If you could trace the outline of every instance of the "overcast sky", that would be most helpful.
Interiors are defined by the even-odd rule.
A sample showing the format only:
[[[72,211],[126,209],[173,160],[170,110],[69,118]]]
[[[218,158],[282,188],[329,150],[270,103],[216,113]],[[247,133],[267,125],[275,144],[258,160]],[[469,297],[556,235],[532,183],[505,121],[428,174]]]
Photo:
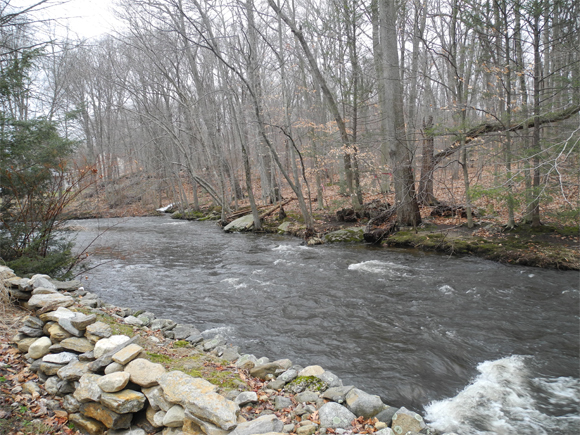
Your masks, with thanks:
[[[37,19],[51,18],[57,20],[57,33],[63,35],[67,26],[72,33],[84,38],[91,38],[108,32],[115,27],[115,18],[111,12],[111,8],[114,0],[51,0],[40,9],[33,15]],[[10,4],[19,9],[37,3],[39,0],[10,0]],[[46,7],[47,4],[52,6]]]

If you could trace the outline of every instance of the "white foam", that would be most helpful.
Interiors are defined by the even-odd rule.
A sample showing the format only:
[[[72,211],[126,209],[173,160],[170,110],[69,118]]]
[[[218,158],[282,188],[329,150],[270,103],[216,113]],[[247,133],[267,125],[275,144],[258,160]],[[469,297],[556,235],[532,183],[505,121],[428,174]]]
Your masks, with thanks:
[[[369,261],[352,264],[348,266],[348,270],[354,270],[377,274],[392,276],[409,276],[412,269],[406,266],[400,264],[389,262],[385,262],[377,260],[371,260]]]
[[[443,285],[438,288],[438,289],[440,292],[446,295],[450,295],[454,293],[455,291],[456,290],[452,287],[448,285]]]
[[[248,286],[244,283],[239,283],[240,279],[241,278],[227,278],[221,281],[222,282],[232,285],[235,289],[244,288]]]
[[[580,421],[576,412],[561,416],[548,415],[538,409],[535,397],[538,393],[531,388],[533,384],[538,389],[544,389],[544,395],[572,404],[578,403],[578,382],[570,378],[543,379],[531,380],[525,364],[526,357],[512,356],[506,358],[481,363],[477,368],[480,374],[455,397],[430,403],[426,408],[425,418],[432,427],[443,432],[456,432],[463,435],[483,435],[542,434],[555,434],[578,433]]]

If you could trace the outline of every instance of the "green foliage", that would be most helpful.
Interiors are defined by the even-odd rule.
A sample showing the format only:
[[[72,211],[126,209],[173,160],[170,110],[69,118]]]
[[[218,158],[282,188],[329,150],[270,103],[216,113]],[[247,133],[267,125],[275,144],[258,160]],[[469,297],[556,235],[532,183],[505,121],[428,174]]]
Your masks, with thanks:
[[[173,343],[173,345],[174,348],[180,348],[187,347],[189,344],[189,342],[185,340],[179,340]]]

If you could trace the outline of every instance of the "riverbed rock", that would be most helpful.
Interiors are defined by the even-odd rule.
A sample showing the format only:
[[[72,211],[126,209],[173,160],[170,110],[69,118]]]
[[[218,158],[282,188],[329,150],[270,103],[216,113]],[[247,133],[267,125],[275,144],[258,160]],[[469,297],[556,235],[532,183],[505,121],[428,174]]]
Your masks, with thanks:
[[[346,429],[351,426],[352,421],[356,419],[355,415],[345,407],[335,402],[328,402],[319,409],[320,427],[327,428],[338,429],[336,428]]]
[[[163,376],[166,372],[165,368],[160,364],[153,363],[142,358],[139,358],[132,361],[125,367],[124,371],[130,374],[131,381],[142,387],[152,387],[158,384],[159,378]]]
[[[98,380],[97,384],[103,392],[112,393],[120,391],[126,387],[130,379],[130,374],[126,372],[116,372],[114,373],[105,375]]]
[[[343,385],[342,380],[337,376],[331,372],[325,370],[322,374],[315,376],[327,384],[329,388],[338,387],[344,386]]]
[[[120,414],[132,413],[140,411],[143,408],[147,398],[141,393],[130,389],[126,389],[121,391],[113,393],[102,393],[101,395],[100,402],[108,408],[113,411]]]
[[[154,313],[149,312],[145,312],[138,315],[137,318],[138,319],[142,322],[143,326],[145,326],[149,327],[151,324],[154,319],[155,321],[155,317]]]
[[[237,395],[234,401],[237,405],[241,407],[249,403],[254,403],[258,402],[258,398],[257,393],[253,392],[243,392]]]
[[[366,419],[372,418],[381,411],[382,411],[385,406],[379,396],[369,394],[357,388],[353,388],[346,396],[346,407],[358,417],[363,417]]]
[[[181,372],[175,371],[164,374],[159,379],[159,384],[163,390],[166,398],[169,402],[181,405],[196,417],[214,424],[224,430],[229,430],[235,427],[237,423],[237,414],[239,410],[238,406],[233,402],[216,393],[215,394],[216,386],[201,378],[194,378]]]
[[[170,319],[156,319],[151,322],[150,328],[154,330],[162,330],[164,331],[173,329],[177,324],[172,320]]]
[[[355,387],[353,386],[343,386],[341,387],[334,387],[327,390],[322,394],[322,398],[327,399],[340,404],[345,402],[347,394]]]
[[[113,335],[108,338],[104,338],[96,342],[94,346],[94,355],[97,359],[116,348],[118,346],[128,342],[131,339],[127,336],[123,335]]]
[[[274,404],[275,410],[279,410],[287,408],[290,408],[293,404],[291,399],[287,397],[281,396],[276,396],[274,400]]]
[[[250,369],[250,375],[264,381],[272,377],[280,367],[275,363],[269,363],[260,365]]]
[[[242,232],[250,230],[254,224],[253,214],[250,214],[239,218],[233,221],[223,228],[225,232]]]
[[[359,243],[364,241],[364,227],[354,227],[352,228],[348,228],[332,232],[324,235],[323,239],[325,243],[348,243],[357,242]]]
[[[128,325],[140,327],[144,325],[143,324],[137,317],[131,315],[124,318],[123,322]]]
[[[203,347],[204,351],[209,352],[213,350],[219,346],[226,344],[226,340],[220,335],[216,335],[216,336],[208,340],[207,340],[203,343]]]
[[[393,415],[392,420],[392,427],[393,431],[397,434],[405,434],[408,432],[419,432],[426,427],[426,425],[422,417],[418,414],[409,410],[404,407],[402,407]]]
[[[391,425],[393,414],[394,416],[395,412],[399,409],[391,406],[385,405],[384,409],[376,415],[375,416],[376,419],[388,425]]]
[[[257,419],[239,424],[236,428],[230,435],[251,435],[272,433],[273,432],[278,433],[282,432],[284,425],[285,424],[274,415],[266,415],[257,418]]]
[[[28,350],[28,354],[31,358],[36,359],[42,358],[44,356],[49,353],[49,349],[52,344],[51,339],[46,336],[39,338],[33,342],[30,346]]]
[[[133,414],[119,414],[113,411],[99,403],[92,402],[88,403],[80,404],[80,411],[85,417],[89,417],[99,421],[105,425],[109,429],[125,429],[130,427]]]
[[[324,373],[324,369],[317,365],[313,365],[315,366],[308,366],[301,370],[298,374],[299,377],[316,376],[318,376]]]

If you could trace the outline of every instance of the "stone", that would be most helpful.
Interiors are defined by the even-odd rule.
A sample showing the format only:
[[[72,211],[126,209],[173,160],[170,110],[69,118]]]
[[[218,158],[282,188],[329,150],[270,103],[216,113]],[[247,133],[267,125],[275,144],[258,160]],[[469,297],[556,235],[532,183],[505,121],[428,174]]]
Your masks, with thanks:
[[[89,371],[87,362],[75,361],[70,362],[70,363],[58,370],[57,374],[60,379],[68,381],[73,381],[78,380]]]
[[[388,428],[383,428],[374,433],[374,435],[395,435],[395,434],[392,429],[387,427]]]
[[[199,330],[192,325],[184,324],[177,324],[173,330],[175,340],[185,340],[187,337],[195,335],[201,335]]]
[[[392,418],[392,424],[391,426],[396,435],[407,434],[407,432],[419,432],[426,427],[426,425],[422,417],[418,414],[409,410],[403,407],[396,411]]]
[[[195,335],[188,336],[185,340],[192,344],[196,344],[202,342],[204,339],[202,335],[200,334],[193,334]]]
[[[124,371],[130,374],[131,381],[142,387],[151,387],[157,384],[160,377],[166,373],[165,368],[160,364],[153,363],[143,358],[139,358],[132,361],[125,367]]]
[[[43,329],[41,328],[34,328],[27,326],[22,326],[18,331],[23,334],[29,337],[37,337],[35,338],[42,337],[44,334]]]
[[[234,400],[234,401],[237,405],[241,407],[249,403],[254,403],[258,402],[258,398],[257,393],[253,392],[243,392],[239,394],[238,394]]]
[[[226,435],[229,433],[221,429],[213,424],[202,420],[192,415],[186,411],[185,413],[186,419],[185,417],[183,428],[182,426],[182,431],[188,434],[207,435]]]
[[[285,383],[291,382],[293,380],[298,376],[298,374],[297,370],[293,369],[288,369],[277,377],[276,381],[277,380],[283,381]]]
[[[157,427],[163,427],[163,421],[165,417],[166,413],[165,411],[157,411],[153,416],[153,425],[155,425]]]
[[[42,329],[44,325],[43,321],[37,317],[33,316],[26,316],[23,320],[23,325],[31,328],[38,329]]]
[[[322,394],[322,398],[327,399],[340,404],[345,402],[347,394],[355,387],[353,386],[343,386],[341,387],[334,387],[327,390]]]
[[[100,402],[109,409],[120,414],[132,413],[137,412],[143,408],[147,398],[141,393],[130,389],[126,389],[121,391],[113,393],[102,393],[101,395]]]
[[[174,405],[167,411],[164,417],[162,422],[163,426],[170,427],[179,427],[183,426],[184,422],[185,416],[184,408],[179,405]]]
[[[318,430],[318,426],[310,422],[310,424],[305,425],[301,426],[296,430],[296,434],[299,435],[312,435]]]
[[[226,340],[221,336],[217,334],[214,338],[207,340],[203,343],[203,347],[204,351],[209,352],[213,350],[218,346],[226,344]]]
[[[111,351],[116,348],[116,347],[129,341],[131,339],[127,336],[123,335],[113,335],[108,338],[104,338],[100,340],[95,343],[94,348],[94,357],[98,358]]]
[[[50,346],[50,353],[55,354],[61,353],[66,351],[67,350],[58,343],[58,342]]]
[[[119,414],[113,411],[99,403],[91,402],[89,403],[80,404],[80,411],[84,416],[92,418],[101,422],[109,429],[126,429],[130,427],[133,414]]]
[[[155,320],[155,316],[153,313],[149,312],[145,312],[137,316],[137,320],[138,319],[142,322],[143,326],[150,326],[153,320]]]
[[[240,356],[239,352],[239,348],[236,346],[231,346],[233,347],[228,346],[223,352],[220,356],[222,360],[223,359],[229,362],[234,361],[236,361]]]
[[[353,388],[346,396],[346,407],[358,417],[363,417],[367,419],[371,418],[383,410],[385,406],[379,396],[375,395],[371,395],[357,388]]]
[[[51,339],[45,336],[34,341],[30,346],[28,350],[28,354],[31,358],[36,359],[42,358],[44,356],[49,353],[49,349],[52,344]]]
[[[177,324],[173,321],[170,319],[156,319],[151,322],[150,328],[154,330],[170,330],[174,328]]]
[[[144,429],[138,428],[130,428],[132,429],[120,430],[109,430],[106,435],[147,435],[147,433]]]
[[[364,242],[364,227],[355,227],[351,228],[348,228],[332,232],[324,235],[323,239],[325,243],[341,243],[360,242]]]
[[[62,380],[56,376],[51,376],[44,382],[44,388],[49,394],[63,396],[71,393],[75,391],[74,385],[70,382]]]
[[[112,358],[113,361],[123,365],[125,365],[139,356],[139,354],[143,351],[142,347],[136,344],[131,344],[129,345],[113,355]]]
[[[120,372],[124,371],[124,367],[123,365],[116,362],[114,362],[108,365],[107,365],[104,371],[104,372],[106,375],[111,374],[116,372]]]
[[[163,390],[166,398],[169,402],[182,405],[188,411],[196,417],[214,424],[224,430],[229,430],[235,427],[237,423],[238,406],[232,401],[226,399],[215,392],[216,386],[201,378],[194,378],[181,372],[173,371],[165,374],[159,378],[159,384]]]
[[[87,373],[82,376],[79,380],[79,384],[73,395],[78,402],[83,403],[91,401],[98,402],[100,399],[102,394],[102,390],[98,387],[97,383],[101,376],[93,374]]]
[[[65,365],[71,362],[78,360],[77,354],[69,352],[63,352],[55,354],[49,354],[45,355],[42,359],[43,362],[58,364],[62,364]]]
[[[133,316],[129,316],[124,319],[124,323],[128,325],[141,327],[143,324],[139,319]]]
[[[79,330],[85,330],[90,325],[96,322],[96,315],[94,314],[86,315],[81,313],[77,313],[74,317],[70,319],[72,326]]]
[[[29,394],[33,396],[33,398],[38,397],[40,394],[40,388],[37,383],[30,381],[23,384],[22,385],[22,393],[27,394]]]
[[[348,429],[356,418],[354,414],[345,407],[335,402],[328,402],[319,409],[319,418],[321,427],[335,429],[339,428],[344,429]]]
[[[69,422],[73,424],[76,428],[89,435],[101,435],[106,431],[106,426],[97,420],[93,419],[89,417],[86,417],[79,413],[71,414],[68,417]]]
[[[54,279],[50,279],[50,280],[56,288],[57,290],[61,291],[70,292],[75,291],[81,286],[81,282],[77,280],[65,281],[59,281]]]
[[[257,418],[257,419],[239,424],[230,435],[249,435],[264,434],[274,432],[282,432],[285,424],[274,415],[266,415]]]
[[[41,362],[39,366],[39,372],[43,373],[48,376],[53,376],[57,374],[58,370],[59,370],[64,367],[64,365],[45,362]]]
[[[49,307],[54,307],[55,309],[58,307],[68,307],[74,305],[74,300],[72,297],[63,295],[58,293],[56,294],[45,294],[33,295],[28,301],[28,307],[32,309],[41,309]]]
[[[250,369],[256,366],[257,360],[257,359],[254,355],[250,354],[244,354],[237,360],[236,365],[237,368],[246,369]]]
[[[149,424],[155,428],[162,427],[163,422],[161,417],[161,419],[160,423],[158,418],[156,421],[155,416],[158,411],[155,410],[152,406],[148,406],[146,409],[145,417]]]
[[[274,404],[275,410],[279,410],[287,408],[290,408],[293,404],[292,400],[290,398],[282,396],[276,396],[274,400]]]
[[[99,338],[107,338],[111,337],[112,333],[111,327],[103,322],[98,321],[86,327],[86,333]],[[97,341],[99,340],[94,340]]]
[[[339,377],[329,371],[324,371],[323,373],[317,376],[320,379],[327,384],[329,388],[337,387],[341,387],[344,385],[343,384]]]
[[[26,301],[30,299],[31,295],[31,293],[12,288],[7,290],[11,298],[20,300],[21,301]]]
[[[117,373],[108,374],[102,377],[98,380],[97,384],[104,392],[111,393],[120,391],[126,387],[130,379],[129,373],[123,372],[115,372]]]
[[[70,414],[78,412],[79,408],[80,408],[80,404],[76,398],[71,394],[64,396],[63,403],[63,408]]]
[[[166,400],[161,387],[159,386],[148,388],[143,388],[142,391],[147,398],[152,408],[156,411],[162,410],[165,411],[169,410],[172,405]]]
[[[45,322],[50,321],[57,322],[61,318],[70,318],[74,317],[76,313],[64,307],[59,307],[54,311],[47,312],[40,315],[39,314],[39,318]]]
[[[114,354],[118,352],[125,347],[130,345],[138,340],[139,336],[137,335],[127,341],[124,341],[116,347],[104,354],[99,357],[94,361],[90,362],[90,371],[97,372],[103,370],[107,366],[113,362],[112,357]]]
[[[79,355],[79,360],[85,362],[91,362],[95,360],[94,353],[93,351],[89,351]]]
[[[90,299],[81,299],[79,302],[79,304],[85,307],[93,308],[97,308],[100,304],[101,306],[101,301],[98,299],[92,299],[88,298]]]
[[[73,318],[62,318],[58,320],[58,324],[67,332],[71,335],[75,337],[81,337],[84,335],[84,331],[82,331],[78,329],[72,325],[71,320]]]
[[[279,368],[279,366],[275,363],[266,363],[268,364],[258,365],[250,369],[250,375],[257,378],[261,380],[266,380],[272,377],[268,375],[274,375]]]
[[[249,214],[234,220],[223,228],[225,232],[241,232],[250,230],[254,224],[254,220],[252,214]]]
[[[309,366],[301,370],[298,374],[299,377],[317,376],[315,377],[317,377],[323,373],[324,373],[324,369],[319,366],[315,365],[313,366]]]
[[[87,339],[83,337],[71,337],[61,341],[60,344],[63,348],[74,351],[79,353],[83,353],[91,351],[94,349],[94,345]]]
[[[50,336],[51,341],[54,343],[58,343],[67,338],[70,338],[72,335],[63,328],[57,323],[54,323],[48,327],[48,333]]]
[[[27,353],[30,347],[38,338],[32,337],[27,337],[18,341],[17,344],[18,350],[23,353]]]
[[[291,360],[287,359],[280,359],[273,362],[276,364],[280,367],[280,369],[285,371],[289,370],[292,366],[293,365]]]
[[[46,288],[42,287],[37,287],[39,288],[35,288],[31,293],[31,295],[44,294],[58,294],[58,291],[55,289]]]
[[[300,393],[295,396],[295,400],[300,403],[315,402],[319,399],[320,395],[316,393],[311,391],[305,391],[301,393]]]
[[[383,410],[376,415],[375,416],[376,419],[388,425],[390,425],[391,424],[393,415],[395,414],[398,408],[393,407],[386,405],[385,405]]]
[[[39,288],[45,288],[53,290],[57,290],[56,286],[51,282],[50,277],[50,276],[43,274],[36,274],[31,277],[29,282],[28,285],[33,287],[32,288],[34,289]]]
[[[285,386],[286,382],[279,380],[275,379],[277,380],[270,381],[268,384],[268,389],[279,391]]]

